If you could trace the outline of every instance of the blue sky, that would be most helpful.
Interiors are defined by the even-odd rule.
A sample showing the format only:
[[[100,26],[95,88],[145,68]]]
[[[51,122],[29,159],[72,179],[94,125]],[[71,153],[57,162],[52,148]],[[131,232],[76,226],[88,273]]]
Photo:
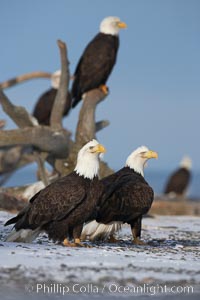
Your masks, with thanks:
[[[99,24],[104,17],[112,15],[117,16],[127,23],[128,29],[120,31],[120,46],[117,63],[107,83],[111,92],[106,100],[100,104],[97,110],[97,120],[107,119],[111,122],[110,126],[99,133],[97,137],[107,148],[105,159],[113,168],[122,167],[130,151],[143,144],[159,152],[159,160],[150,162],[149,167],[154,170],[166,169],[171,170],[177,167],[183,155],[187,154],[191,156],[194,170],[200,170],[200,161],[199,157],[200,147],[199,122],[200,102],[200,1],[196,0],[94,0],[53,0],[20,0],[16,1],[6,0],[1,0],[0,34],[1,38],[0,59],[0,78],[1,82],[14,76],[33,71],[40,70],[52,72],[60,68],[60,60],[56,40],[61,39],[67,43],[69,55],[71,73],[73,73],[79,58],[86,45],[94,36],[98,32]],[[6,93],[15,104],[25,105],[30,112],[40,94],[50,87],[49,81],[45,79],[36,79],[6,90]],[[64,119],[64,125],[74,132],[80,106],[73,110],[68,118]],[[1,109],[0,117],[5,118]],[[13,123],[7,122],[10,129]]]

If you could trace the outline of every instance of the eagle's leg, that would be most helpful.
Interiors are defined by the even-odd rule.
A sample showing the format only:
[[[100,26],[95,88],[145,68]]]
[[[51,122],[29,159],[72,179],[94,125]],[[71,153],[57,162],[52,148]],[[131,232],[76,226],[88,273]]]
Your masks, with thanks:
[[[109,90],[107,86],[103,84],[101,85],[99,86],[101,87],[99,87],[102,92],[106,95],[108,94]]]
[[[141,227],[142,217],[139,217],[139,218],[135,220],[130,223],[131,227],[132,234],[133,238],[133,244],[138,245],[146,245],[146,243],[140,240],[141,232]]]
[[[79,225],[75,227],[74,227],[73,231],[73,235],[75,247],[83,247],[90,248],[90,246],[86,244],[81,243],[81,242],[80,238],[83,226],[83,224]]]
[[[66,238],[65,238],[63,242],[63,245],[67,247],[76,247],[75,243],[68,242],[70,241]]]
[[[82,229],[82,225],[79,225],[73,228],[73,227],[68,228],[69,237],[74,239],[74,242],[73,243],[71,242],[66,238],[64,239],[63,244],[64,246],[69,247],[81,247],[85,246],[81,244],[80,240],[80,236]]]
[[[69,241],[66,237],[63,242],[63,245],[67,247],[85,247],[83,246],[85,245],[81,244],[80,239],[78,239],[78,238],[74,240],[74,243],[69,242]]]

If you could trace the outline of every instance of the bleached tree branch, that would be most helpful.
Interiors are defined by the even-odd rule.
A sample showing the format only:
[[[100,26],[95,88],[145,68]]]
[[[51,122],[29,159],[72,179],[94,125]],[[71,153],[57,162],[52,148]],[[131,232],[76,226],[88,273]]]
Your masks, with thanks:
[[[31,129],[34,125],[32,117],[26,110],[24,107],[17,106],[13,105],[4,93],[0,89],[0,101],[4,110],[18,126],[23,129],[22,131],[18,130],[14,131],[6,131],[6,138],[4,132],[1,133],[1,143],[3,146],[18,145],[32,145],[41,151],[49,152],[54,158],[66,157],[68,153],[68,148],[67,144],[69,141],[69,137],[70,133],[62,128],[62,120],[66,99],[66,95],[68,91],[69,75],[67,53],[66,49],[66,45],[62,41],[58,41],[58,45],[60,50],[61,62],[62,70],[60,86],[55,100],[54,105],[52,112],[52,128],[49,130],[52,132],[48,132],[49,129],[44,129],[39,126],[37,128]],[[47,184],[47,177],[45,177],[44,161],[42,157],[39,153],[34,151],[35,158],[38,164],[40,175],[43,181]],[[31,72],[31,76],[22,76],[16,77],[21,80],[32,78],[33,75],[37,76],[39,74],[32,74]],[[55,144],[51,144],[52,136],[56,136]],[[25,129],[25,127],[29,127],[29,129]],[[58,150],[59,147],[61,151]],[[50,77],[51,75],[46,77]]]
[[[18,127],[22,128],[28,126],[33,126],[32,118],[29,113],[28,113],[24,107],[18,106],[13,105],[6,95],[5,95],[1,89],[0,90],[0,102],[4,111],[15,123]]]
[[[13,86],[19,83],[21,83],[28,80],[36,78],[51,78],[51,73],[40,71],[36,71],[34,72],[33,72],[21,75],[8,80],[4,82],[0,83],[0,87],[1,89],[5,89]]]
[[[32,145],[41,151],[48,152],[58,158],[62,158],[66,157],[66,154],[68,150],[68,141],[69,137],[67,132],[64,129],[59,131],[55,131],[47,126],[37,126],[35,127],[27,127],[19,129],[12,130],[0,131],[0,147],[5,146],[28,145]]]
[[[85,94],[82,106],[80,111],[79,116],[78,124],[76,130],[76,143],[81,147],[90,140],[96,137],[96,132],[95,113],[97,104],[104,100],[106,96],[100,89],[95,89],[90,91]]]
[[[51,114],[50,123],[52,128],[57,129],[61,129],[62,127],[62,121],[64,109],[65,108],[69,82],[70,77],[69,68],[69,62],[67,56],[67,48],[65,43],[58,39],[57,43],[59,47],[60,52],[61,64],[61,76],[59,88],[55,99]]]

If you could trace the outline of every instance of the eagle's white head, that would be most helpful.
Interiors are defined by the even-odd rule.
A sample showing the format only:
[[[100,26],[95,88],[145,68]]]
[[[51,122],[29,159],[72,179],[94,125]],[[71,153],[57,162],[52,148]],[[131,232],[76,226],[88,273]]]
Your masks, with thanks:
[[[134,169],[134,171],[144,176],[144,166],[148,159],[153,158],[158,158],[158,156],[157,152],[150,150],[145,146],[142,146],[138,148],[129,155],[126,161],[126,166],[131,167],[129,168]]]
[[[51,84],[52,88],[58,89],[59,87],[61,74],[61,70],[58,70],[52,74],[51,77]]]
[[[99,167],[99,157],[101,153],[105,153],[107,151],[106,150],[103,145],[99,144],[95,139],[93,139],[81,148],[82,149],[78,152],[77,163],[75,168],[75,172],[79,175],[84,177],[85,178],[93,179],[94,177],[98,175]]]
[[[120,18],[111,16],[109,17],[105,17],[107,18],[103,19],[100,25],[100,32],[105,34],[118,35],[121,28],[122,29],[127,28],[127,27],[126,23],[122,22],[121,22]]]
[[[186,170],[190,171],[192,167],[192,161],[190,157],[188,156],[184,156],[181,161],[180,163],[180,167],[183,168],[187,169]]]

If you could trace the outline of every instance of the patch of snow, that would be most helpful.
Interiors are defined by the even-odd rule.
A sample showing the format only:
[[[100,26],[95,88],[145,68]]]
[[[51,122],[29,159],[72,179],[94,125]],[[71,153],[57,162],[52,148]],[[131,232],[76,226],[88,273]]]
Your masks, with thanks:
[[[131,243],[131,232],[129,226],[125,225],[119,233],[118,238],[123,240],[117,244],[99,243],[91,244],[93,248],[69,248],[55,244],[48,240],[47,235],[42,235],[31,244],[10,243],[4,242],[4,239],[10,231],[12,227],[3,227],[4,222],[11,217],[11,214],[0,212],[0,228],[1,232],[0,239],[0,283],[5,284],[6,282],[13,283],[38,282],[56,282],[68,284],[79,283],[90,283],[101,286],[106,284],[108,289],[109,284],[114,282],[122,285],[133,284],[137,285],[146,283],[153,284],[164,284],[173,285],[183,284],[193,285],[196,289],[200,282],[200,264],[199,255],[200,245],[199,232],[200,220],[198,217],[184,216],[180,217],[174,216],[157,216],[154,218],[144,218],[143,222],[142,239],[149,244],[142,246],[136,246]]]

